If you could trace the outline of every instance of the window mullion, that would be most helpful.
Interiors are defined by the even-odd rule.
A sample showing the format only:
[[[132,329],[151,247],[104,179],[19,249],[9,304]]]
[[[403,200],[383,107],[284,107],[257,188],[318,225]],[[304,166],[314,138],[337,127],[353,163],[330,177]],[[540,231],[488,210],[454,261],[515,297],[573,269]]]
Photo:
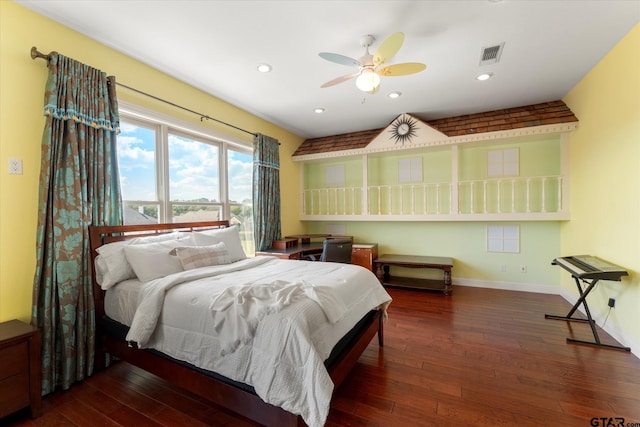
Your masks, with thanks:
[[[219,159],[220,199],[222,203],[223,209],[223,218],[230,218],[231,212],[228,195],[228,177],[227,170],[228,166],[227,145],[221,142],[219,152]]]
[[[168,139],[169,131],[167,126],[160,123],[159,128],[156,151],[157,153],[157,177],[158,199],[160,203],[160,222],[172,222],[172,209],[170,201],[169,186],[168,143]]]

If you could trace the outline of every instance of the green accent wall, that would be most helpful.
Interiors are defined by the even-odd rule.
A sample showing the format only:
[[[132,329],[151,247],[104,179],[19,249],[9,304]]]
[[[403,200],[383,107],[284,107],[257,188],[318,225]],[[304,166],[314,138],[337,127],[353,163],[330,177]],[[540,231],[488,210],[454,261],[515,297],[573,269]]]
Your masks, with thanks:
[[[533,222],[511,223],[520,225],[521,253],[491,253],[486,250],[486,223],[481,222],[333,222],[313,221],[308,223],[308,232],[313,233],[326,233],[328,224],[339,224],[344,225],[346,235],[353,235],[355,243],[378,243],[379,254],[387,253],[451,257],[455,259],[452,274],[454,286],[457,280],[465,279],[471,282],[497,282],[513,284],[519,283],[547,287],[549,293],[556,293],[560,277],[559,268],[551,265],[551,261],[560,254],[560,224],[556,222]],[[408,270],[401,273],[411,276],[418,275],[428,277],[422,270]],[[520,266],[526,266],[527,273],[520,273]],[[506,272],[499,271],[502,265],[506,266]]]

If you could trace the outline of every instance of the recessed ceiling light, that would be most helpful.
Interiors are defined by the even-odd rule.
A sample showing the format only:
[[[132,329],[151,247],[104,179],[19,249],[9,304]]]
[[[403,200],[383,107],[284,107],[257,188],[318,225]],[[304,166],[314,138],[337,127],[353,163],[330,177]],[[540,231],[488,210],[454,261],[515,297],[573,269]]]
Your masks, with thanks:
[[[396,91],[388,94],[388,97],[392,99],[396,99],[400,97],[402,94],[402,92]]]
[[[317,107],[319,108],[314,108],[314,113],[321,114],[325,112],[326,111],[325,108]]]
[[[487,80],[493,76],[493,73],[484,73],[477,76],[476,79],[480,81],[483,81]]]
[[[258,71],[262,72],[263,73],[267,73],[271,71],[272,69],[272,68],[269,64],[263,63],[264,64],[259,64],[257,67]]]

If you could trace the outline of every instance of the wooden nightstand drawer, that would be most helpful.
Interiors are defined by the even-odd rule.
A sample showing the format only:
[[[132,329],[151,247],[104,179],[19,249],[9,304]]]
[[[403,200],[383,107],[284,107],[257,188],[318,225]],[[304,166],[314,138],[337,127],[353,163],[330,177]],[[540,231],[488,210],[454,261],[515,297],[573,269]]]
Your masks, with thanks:
[[[28,371],[20,374],[16,375],[0,380],[0,417],[11,413],[30,405],[29,375]]]
[[[11,376],[24,372],[28,373],[29,350],[27,342],[20,342],[6,348],[0,349],[0,355],[2,363],[0,365],[0,381]]]

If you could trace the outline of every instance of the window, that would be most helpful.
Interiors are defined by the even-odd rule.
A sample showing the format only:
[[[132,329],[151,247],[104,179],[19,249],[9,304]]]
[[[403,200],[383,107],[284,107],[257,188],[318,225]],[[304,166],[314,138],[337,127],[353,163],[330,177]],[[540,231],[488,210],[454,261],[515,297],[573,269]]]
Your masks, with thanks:
[[[491,150],[487,152],[487,173],[488,177],[515,176],[519,176],[519,151],[516,147],[512,149],[496,150]]]
[[[487,248],[488,252],[494,252],[517,253],[519,252],[519,225],[487,225]]]
[[[241,224],[240,231],[244,249],[247,254],[255,254],[255,248],[253,234],[254,229],[252,203],[253,184],[253,157],[252,153],[239,151],[231,149],[227,149],[227,168],[226,175],[228,178],[228,201],[230,209],[230,217],[232,223],[237,222]]]
[[[167,193],[165,199],[168,200],[169,217],[174,222],[185,222],[223,219],[225,217],[220,190],[220,147],[203,140],[194,138],[184,134],[177,134],[169,131],[168,138],[168,186],[163,186]]]
[[[409,159],[401,159],[398,161],[399,181],[400,183],[407,182],[422,182],[422,158],[411,158]]]
[[[334,166],[326,166],[326,187],[343,187],[345,184],[345,170],[344,165],[338,165]]]
[[[249,255],[254,254],[253,229],[252,193],[253,160],[250,143],[246,141],[230,143],[220,138],[210,130],[151,112],[139,113],[135,107],[121,108],[121,131],[118,137],[118,160],[124,210],[124,224],[133,224],[167,222],[186,222],[229,219],[230,223],[239,226],[245,252]]]

